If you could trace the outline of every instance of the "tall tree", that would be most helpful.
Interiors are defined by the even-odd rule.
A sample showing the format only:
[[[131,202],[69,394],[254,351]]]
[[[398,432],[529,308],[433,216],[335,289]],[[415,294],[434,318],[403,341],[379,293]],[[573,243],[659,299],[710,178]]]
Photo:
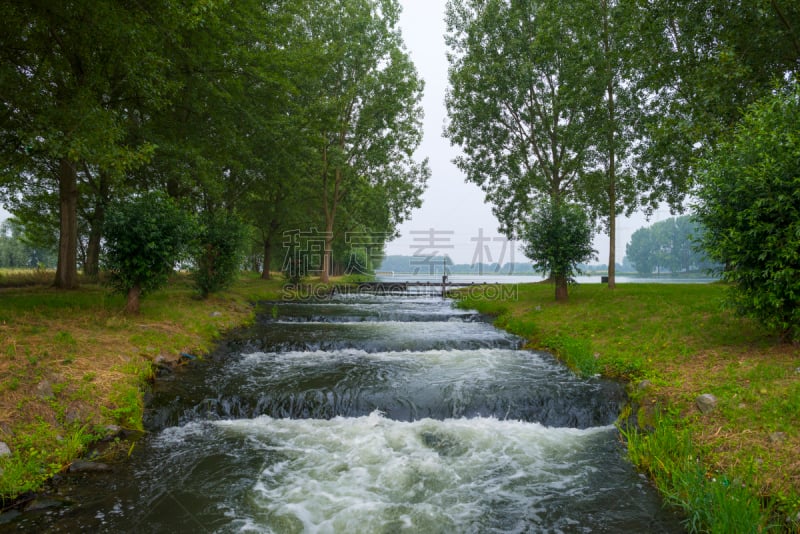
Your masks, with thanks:
[[[158,103],[165,95],[167,66],[159,52],[161,32],[153,21],[154,13],[138,5],[107,0],[63,3],[53,2],[4,2],[0,8],[0,16],[10,30],[0,36],[0,92],[3,102],[0,142],[4,181],[12,184],[41,179],[47,185],[42,169],[49,168],[59,203],[59,252],[55,286],[67,289],[77,287],[77,265],[79,174],[85,164],[117,172],[137,165],[148,146],[126,144],[123,123],[136,97]]]
[[[339,231],[337,219],[348,195],[356,185],[365,183],[372,188],[394,190],[389,212],[393,227],[407,217],[410,209],[417,206],[429,173],[426,161],[416,163],[412,156],[421,141],[421,99],[423,84],[404,48],[397,24],[400,9],[397,0],[340,0],[315,3],[308,19],[312,41],[322,53],[325,68],[308,88],[315,97],[308,116],[318,117],[311,125],[317,138],[318,156],[317,174],[323,220],[324,250],[321,275],[324,282],[330,274],[333,243]]]
[[[504,233],[512,239],[521,235],[523,223],[534,210],[576,198],[581,174],[586,168],[593,137],[590,118],[604,92],[601,85],[587,82],[587,73],[592,67],[585,53],[597,44],[583,31],[585,10],[565,8],[555,0],[512,2],[501,0],[450,0],[446,6],[451,87],[446,99],[450,120],[445,132],[453,144],[460,145],[464,153],[455,162],[466,174],[466,179],[484,190]]]
[[[609,237],[608,288],[615,289],[616,243],[616,220],[618,215],[629,215],[648,202],[648,195],[651,184],[647,175],[634,172],[632,162],[634,148],[640,142],[643,102],[633,83],[636,77],[635,65],[638,39],[630,22],[630,3],[623,0],[599,0],[581,4],[578,9],[585,9],[585,16],[579,30],[597,44],[584,52],[591,67],[586,73],[585,84],[594,84],[600,90],[594,92],[598,99],[589,118],[594,134],[587,164],[582,175],[580,186],[582,196],[594,215],[599,218]],[[571,5],[563,9],[576,8]]]
[[[653,203],[665,200],[673,207],[680,207],[683,199],[695,179],[694,163],[716,144],[718,138],[736,125],[747,105],[770,93],[776,80],[797,78],[800,68],[800,5],[792,0],[749,1],[741,0],[630,0],[630,19],[639,38],[636,60],[639,75],[635,81],[637,90],[646,95],[645,135],[639,149],[637,170],[652,181],[651,199]]]

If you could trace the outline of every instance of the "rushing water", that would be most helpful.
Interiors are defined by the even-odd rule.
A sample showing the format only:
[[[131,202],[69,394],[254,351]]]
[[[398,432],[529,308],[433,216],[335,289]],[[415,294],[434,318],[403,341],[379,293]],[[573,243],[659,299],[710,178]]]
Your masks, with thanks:
[[[614,422],[624,398],[619,385],[598,379],[580,380],[547,355],[519,349],[519,340],[438,298],[370,298],[363,295],[316,303],[268,305],[255,325],[232,334],[215,353],[191,370],[158,382],[146,416],[150,434],[138,442],[129,461],[111,473],[66,477],[60,492],[73,496],[75,504],[28,517],[9,526],[30,530],[114,532],[424,532],[681,532],[677,519],[664,510],[653,489],[624,459]]]

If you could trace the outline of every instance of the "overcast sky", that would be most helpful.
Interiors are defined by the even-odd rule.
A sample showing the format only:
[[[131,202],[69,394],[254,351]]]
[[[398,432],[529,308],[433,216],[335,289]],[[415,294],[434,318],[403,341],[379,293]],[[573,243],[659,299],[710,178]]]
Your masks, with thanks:
[[[413,212],[411,219],[400,227],[401,236],[388,245],[386,254],[401,254],[406,255],[431,253],[438,249],[439,254],[448,254],[457,263],[471,263],[476,256],[477,244],[483,243],[483,261],[511,261],[507,246],[504,259],[499,257],[503,254],[501,234],[497,231],[498,223],[484,199],[483,193],[476,185],[465,182],[463,173],[451,162],[459,153],[458,147],[452,147],[447,139],[442,137],[446,116],[444,101],[447,84],[447,68],[446,49],[443,36],[445,31],[444,16],[446,0],[400,0],[403,10],[400,23],[406,45],[421,77],[425,80],[424,109],[424,140],[418,152],[420,158],[429,157],[432,173],[421,208]],[[631,234],[640,227],[671,216],[665,207],[655,214],[648,223],[643,216],[634,215],[633,219],[619,218],[617,222],[617,262],[621,263]],[[594,248],[599,251],[598,263],[608,263],[608,236],[601,235],[595,238]],[[527,261],[518,250],[514,261]]]

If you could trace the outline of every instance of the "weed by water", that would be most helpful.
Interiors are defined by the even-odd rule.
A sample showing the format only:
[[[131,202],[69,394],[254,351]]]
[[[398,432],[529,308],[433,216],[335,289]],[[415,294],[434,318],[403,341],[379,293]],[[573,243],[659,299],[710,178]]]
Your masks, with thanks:
[[[0,458],[0,499],[6,499],[25,492],[38,489],[42,483],[57,473],[80,453],[88,444],[97,439],[87,425],[74,424],[58,430],[41,420],[30,424],[21,425],[9,443],[13,454]]]
[[[758,493],[746,484],[752,477],[748,475],[736,478],[723,474],[715,474],[707,472],[701,460],[702,454],[692,443],[689,430],[675,421],[658,420],[652,432],[646,433],[633,428],[620,429],[627,443],[628,455],[632,462],[644,469],[651,477],[668,502],[682,510],[686,518],[684,522],[689,532],[763,532],[768,526],[771,514],[763,508]]]
[[[577,371],[580,375],[585,377],[592,376],[598,373],[600,368],[598,361],[599,356],[592,352],[590,344],[587,340],[575,338],[565,335],[558,335],[544,340],[541,345],[554,352],[560,358],[571,368]]]

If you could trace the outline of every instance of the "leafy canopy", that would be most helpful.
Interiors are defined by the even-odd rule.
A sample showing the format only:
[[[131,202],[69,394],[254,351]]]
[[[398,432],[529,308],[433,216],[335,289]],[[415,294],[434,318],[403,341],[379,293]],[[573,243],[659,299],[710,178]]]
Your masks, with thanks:
[[[728,266],[722,273],[723,279],[733,283],[733,300],[741,313],[755,317],[787,338],[800,339],[800,128],[800,88],[796,85],[791,91],[777,92],[751,106],[731,137],[721,142],[700,165],[701,185],[698,192],[697,218],[708,228],[702,242],[710,257]]]

